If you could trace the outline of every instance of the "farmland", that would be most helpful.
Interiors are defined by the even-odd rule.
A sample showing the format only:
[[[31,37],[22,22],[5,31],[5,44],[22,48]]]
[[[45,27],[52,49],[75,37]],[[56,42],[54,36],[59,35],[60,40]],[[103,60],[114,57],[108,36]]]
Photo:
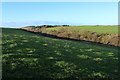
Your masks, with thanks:
[[[93,43],[88,43],[79,41],[79,42],[74,41],[51,38],[50,38],[37,34],[35,34],[18,29],[3,28],[2,40],[2,50],[3,56],[2,54],[3,71],[2,76],[3,74],[3,78],[50,78],[54,79],[63,78],[61,79],[69,78],[67,79],[74,78],[82,79],[87,78],[92,78],[96,79],[103,78],[107,78],[111,79],[114,78],[118,78],[118,47],[111,46]]]
[[[80,40],[89,41],[99,43],[110,45],[116,46],[120,46],[120,42],[119,38],[120,40],[120,35],[118,33],[118,26],[68,26],[70,27],[66,26],[67,27],[63,26],[56,27],[54,26],[46,26],[45,28],[39,27],[29,27],[29,29],[27,30],[28,29],[23,29],[29,31],[33,32],[44,33],[57,36],[58,37],[62,37],[71,39]]]
[[[82,29],[83,30],[94,32],[101,33],[114,34],[118,34],[118,26],[73,26],[69,27],[64,27],[67,29],[71,28],[71,29],[75,31],[78,30]],[[47,28],[47,30],[53,30],[60,29],[62,28],[56,27],[54,28]]]

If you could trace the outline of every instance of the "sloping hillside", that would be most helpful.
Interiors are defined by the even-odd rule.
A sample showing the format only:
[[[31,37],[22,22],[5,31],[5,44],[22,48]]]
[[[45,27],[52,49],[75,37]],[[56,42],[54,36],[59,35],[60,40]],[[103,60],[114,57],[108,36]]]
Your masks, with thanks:
[[[3,61],[2,59],[3,67],[3,74],[2,72],[3,78],[41,78],[39,79],[46,78],[50,78],[54,79],[61,78],[77,78],[81,79],[86,78],[95,78],[93,79],[102,78],[110,78],[110,79],[114,78],[118,78],[118,48],[116,47],[108,46],[104,46],[99,44],[91,43],[87,43],[79,42],[64,40],[59,39],[49,38],[39,35],[31,33],[17,29],[9,29],[3,28],[3,41],[2,45],[3,45],[2,51],[3,49],[3,56],[2,54]]]

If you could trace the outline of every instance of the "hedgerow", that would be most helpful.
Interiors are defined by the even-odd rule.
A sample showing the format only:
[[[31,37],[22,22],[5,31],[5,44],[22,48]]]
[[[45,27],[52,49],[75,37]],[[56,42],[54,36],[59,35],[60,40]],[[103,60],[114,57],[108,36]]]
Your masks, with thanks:
[[[26,28],[22,28],[22,29],[34,32],[38,32],[54,35],[60,37],[70,38],[71,39],[82,40],[95,42],[105,44],[116,46],[120,46],[120,36],[113,34],[106,34],[93,32],[81,30],[77,31],[79,30],[73,30],[69,28],[64,28],[64,27],[57,30],[46,30],[47,27],[51,27],[53,26],[41,27],[34,27],[34,28],[30,26],[31,27]],[[54,25],[53,27],[55,27]]]

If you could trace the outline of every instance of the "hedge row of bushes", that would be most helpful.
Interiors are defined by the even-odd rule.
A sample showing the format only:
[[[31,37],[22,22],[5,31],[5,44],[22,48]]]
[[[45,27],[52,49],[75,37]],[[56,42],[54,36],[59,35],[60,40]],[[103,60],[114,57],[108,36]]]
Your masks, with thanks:
[[[120,46],[120,36],[112,34],[103,34],[92,32],[80,30],[80,31],[75,32],[71,30],[67,29],[62,29],[62,28],[58,30],[47,30],[44,28],[40,28],[38,27],[34,28],[30,27],[29,29],[24,29],[26,30],[34,32],[38,32],[45,33],[58,36],[59,37],[71,38],[72,39],[83,40],[88,41],[101,43],[110,45],[119,46]]]
[[[43,25],[39,26],[29,26],[21,28],[22,29],[30,30],[29,29],[31,30],[32,28],[33,30],[37,28],[38,29],[39,27],[39,29],[43,28],[47,28],[58,27],[69,27],[69,25]]]

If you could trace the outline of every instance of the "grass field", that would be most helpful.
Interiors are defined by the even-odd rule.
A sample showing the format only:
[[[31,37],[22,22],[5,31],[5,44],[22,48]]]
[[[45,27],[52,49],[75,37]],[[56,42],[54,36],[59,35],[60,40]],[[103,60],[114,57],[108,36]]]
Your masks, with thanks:
[[[80,29],[93,32],[102,33],[114,34],[118,34],[118,26],[74,26],[70,27],[65,27],[67,28],[71,28],[71,30],[79,30]],[[58,27],[54,27],[56,28],[48,28],[48,30],[52,30],[61,29]]]
[[[2,57],[3,74],[2,72],[3,78],[55,78],[53,79],[60,78],[80,78],[78,79],[85,78],[96,78],[94,79],[101,78],[117,78],[118,76],[118,48],[116,47],[98,44],[92,43],[78,42],[65,40],[50,38],[45,37],[35,34],[24,31],[17,29],[9,29],[3,28],[3,38],[2,46],[3,44],[2,51],[3,54]]]

